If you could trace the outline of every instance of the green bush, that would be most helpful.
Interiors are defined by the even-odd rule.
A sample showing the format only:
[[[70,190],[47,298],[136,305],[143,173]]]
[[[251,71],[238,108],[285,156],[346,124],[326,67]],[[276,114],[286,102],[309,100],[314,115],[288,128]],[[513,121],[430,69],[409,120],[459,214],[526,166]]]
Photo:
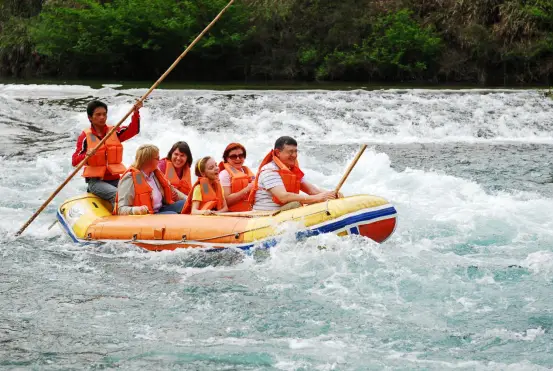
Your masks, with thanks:
[[[73,64],[82,74],[89,75],[128,73],[135,71],[137,75],[144,74],[144,67],[149,67],[150,71],[164,69],[173,61],[220,10],[226,2],[218,0],[202,1],[132,0],[114,0],[105,4],[101,4],[94,0],[74,0],[70,6],[51,5],[44,8],[37,22],[32,29],[32,36],[38,52],[60,62]],[[236,8],[230,10],[196,46],[191,54],[200,54],[207,59],[216,59],[228,49],[237,49],[242,41],[241,31],[245,20]]]
[[[335,50],[326,56],[323,64],[318,69],[317,75],[319,79],[332,77],[338,73],[342,75],[349,70],[364,70],[369,77],[377,75],[384,78],[406,78],[410,79],[422,77],[429,66],[435,66],[441,51],[442,43],[440,38],[431,27],[424,27],[412,18],[412,12],[404,9],[394,13],[383,15],[376,20],[369,35],[363,39],[361,45],[354,44],[349,51]]]

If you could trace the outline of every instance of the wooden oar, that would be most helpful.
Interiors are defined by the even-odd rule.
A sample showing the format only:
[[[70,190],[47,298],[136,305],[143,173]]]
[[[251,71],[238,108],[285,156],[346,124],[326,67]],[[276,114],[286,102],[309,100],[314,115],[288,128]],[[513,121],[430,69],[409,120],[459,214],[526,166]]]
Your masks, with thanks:
[[[356,156],[346,171],[339,183],[335,189],[335,193],[338,195],[340,189],[348,177],[354,167],[365,150],[367,146],[367,145],[363,144]]]
[[[86,163],[87,161],[96,151],[118,128],[129,116],[134,111],[134,106],[104,137],[95,148],[93,148],[61,185],[59,186],[33,215],[20,229],[15,235],[19,236],[61,190]],[[212,21],[193,41],[179,57],[174,62],[166,71],[152,86],[137,102],[137,104],[143,102],[151,93],[166,77],[176,66],[180,61],[203,36],[218,20],[222,15],[232,4],[235,0],[231,0]]]

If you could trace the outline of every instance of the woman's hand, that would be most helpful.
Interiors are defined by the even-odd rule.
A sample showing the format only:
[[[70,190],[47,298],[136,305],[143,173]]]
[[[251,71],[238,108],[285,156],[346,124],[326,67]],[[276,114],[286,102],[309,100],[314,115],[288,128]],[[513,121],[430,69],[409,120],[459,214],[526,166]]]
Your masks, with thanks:
[[[141,206],[137,207],[134,207],[133,213],[135,215],[145,215],[149,213],[148,207],[146,206]]]

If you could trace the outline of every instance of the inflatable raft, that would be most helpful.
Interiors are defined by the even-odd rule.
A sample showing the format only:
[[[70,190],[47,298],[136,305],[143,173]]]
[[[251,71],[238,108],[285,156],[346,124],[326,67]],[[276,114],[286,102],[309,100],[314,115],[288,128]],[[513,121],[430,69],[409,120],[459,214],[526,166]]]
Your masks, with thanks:
[[[362,235],[380,243],[384,242],[395,230],[397,215],[395,208],[383,198],[369,195],[358,195],[316,204],[281,212],[246,212],[212,216],[184,215],[161,215],[117,216],[111,215],[111,204],[91,194],[86,194],[66,200],[57,211],[57,217],[62,227],[75,242],[85,244],[111,242],[122,242],[131,243],[148,250],[173,250],[179,248],[203,248],[216,249],[235,248],[246,250],[253,248],[269,248],[277,244],[280,235],[288,229],[294,229],[298,239],[325,233],[334,233],[340,236],[351,235]]]

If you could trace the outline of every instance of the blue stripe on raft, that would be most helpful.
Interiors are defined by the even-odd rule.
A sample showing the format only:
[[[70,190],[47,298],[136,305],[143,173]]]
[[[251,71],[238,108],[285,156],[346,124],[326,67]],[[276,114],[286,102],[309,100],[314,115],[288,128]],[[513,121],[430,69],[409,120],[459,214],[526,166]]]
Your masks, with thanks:
[[[67,224],[64,218],[58,210],[56,214],[58,220],[62,226],[75,243],[79,243],[79,241],[75,236],[72,230]]]
[[[308,230],[299,232],[296,235],[297,239],[300,239],[321,234],[326,233],[337,231],[344,228],[349,225],[357,224],[360,222],[366,222],[373,219],[390,215],[397,214],[395,207],[389,207],[381,210],[371,211],[364,213],[356,215],[337,221],[326,224],[315,229]]]
[[[397,212],[394,207],[387,208],[375,211],[371,211],[346,218],[342,220],[334,222],[321,226],[319,228],[303,231],[296,232],[296,240],[302,240],[309,237],[331,232],[337,231],[344,228],[349,225],[355,224],[361,222],[365,222],[377,218],[396,214]],[[275,246],[278,241],[274,238],[267,241],[236,247],[243,250],[248,250],[256,246],[257,247],[263,249],[268,249]],[[359,234],[359,231],[357,227],[351,227],[350,232],[355,234]]]

